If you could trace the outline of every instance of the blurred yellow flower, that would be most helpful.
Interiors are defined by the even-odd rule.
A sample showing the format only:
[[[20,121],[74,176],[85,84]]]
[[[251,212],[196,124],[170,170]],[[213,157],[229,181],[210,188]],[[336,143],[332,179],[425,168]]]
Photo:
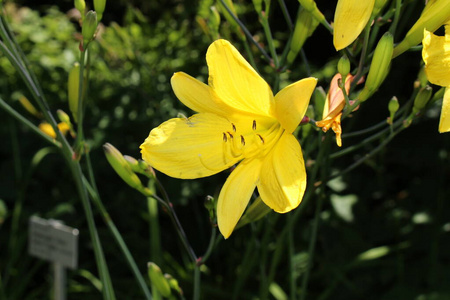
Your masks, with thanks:
[[[208,86],[183,72],[175,73],[171,80],[173,90],[179,100],[197,113],[188,118],[178,118],[170,119],[151,131],[149,136],[140,147],[143,159],[155,168],[172,177],[190,179],[210,176],[241,162],[231,173],[221,190],[217,206],[217,214],[219,230],[225,238],[229,237],[243,213],[256,187],[265,204],[277,212],[284,213],[296,208],[301,201],[306,187],[306,172],[301,148],[297,140],[292,134],[304,116],[312,93],[318,79],[308,78],[296,82],[286,87],[274,96],[269,86],[231,44],[225,40],[217,40],[209,46],[206,56],[209,72]]]
[[[40,130],[49,136],[53,138],[56,138],[56,134],[53,128],[50,124],[46,122],[42,122],[41,124],[40,122],[39,128]],[[65,123],[62,122],[57,124],[58,128],[64,136],[70,129],[70,127]]]
[[[331,80],[329,92],[328,92],[323,112],[322,120],[317,122],[316,121],[316,126],[321,127],[324,132],[326,132],[331,128],[335,132],[336,136],[336,142],[339,147],[342,147],[341,133],[342,135],[341,122],[342,111],[346,104],[344,94],[339,86],[338,81],[342,78],[341,74],[337,73]],[[349,92],[351,81],[352,83],[353,76],[349,74],[346,78],[345,83],[345,89],[347,93]]]
[[[334,29],[333,42],[336,50],[340,50],[350,45],[360,34],[366,25],[370,18],[374,7],[375,0],[338,0],[334,18]]]
[[[428,79],[431,83],[445,87],[446,87],[443,99],[442,109],[440,119],[439,132],[446,132],[450,131],[450,25],[445,25],[445,36],[437,36],[431,32],[425,29],[424,32],[424,37],[422,42],[423,46],[422,56],[425,63],[425,71]]]

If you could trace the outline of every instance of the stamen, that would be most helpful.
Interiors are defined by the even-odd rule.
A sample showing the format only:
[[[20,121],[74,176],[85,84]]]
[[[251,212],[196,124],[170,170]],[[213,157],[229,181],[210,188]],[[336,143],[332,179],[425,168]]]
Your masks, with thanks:
[[[234,132],[236,132],[236,128],[234,124],[232,123],[231,123],[233,131]]]
[[[256,130],[256,120],[253,120],[252,129],[255,130]]]
[[[265,143],[265,141],[263,137],[259,134],[256,134],[260,139],[263,144]]]
[[[227,142],[227,136],[225,132],[223,132],[223,141],[226,142]]]
[[[241,139],[241,143],[244,147],[245,145],[245,140],[243,136],[241,135],[240,134]]]
[[[233,139],[234,136],[228,131],[227,132],[229,136],[231,140],[232,139]]]

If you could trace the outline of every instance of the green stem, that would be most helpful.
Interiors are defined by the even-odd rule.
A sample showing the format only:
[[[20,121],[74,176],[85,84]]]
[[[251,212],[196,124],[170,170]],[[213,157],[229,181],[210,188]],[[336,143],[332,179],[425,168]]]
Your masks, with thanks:
[[[36,126],[24,117],[10,106],[1,98],[0,99],[0,108],[4,109],[6,112],[18,121],[27,127],[44,140],[49,143],[59,148],[61,147],[61,143],[52,138],[43,132]]]
[[[201,258],[201,263],[205,263],[211,254],[216,244],[215,242],[216,240],[217,233],[217,229],[212,227],[210,240],[208,246],[208,247],[205,253]]]
[[[225,2],[224,0],[220,0],[220,2],[224,7],[230,15],[233,18],[243,31],[246,36],[258,49],[262,54],[265,59],[271,64],[272,60],[265,50],[260,46],[258,42],[255,41],[252,35],[248,30],[244,24],[239,20],[237,16],[234,15],[234,14]]]
[[[321,194],[319,197],[316,208],[314,220],[311,237],[309,245],[308,256],[308,261],[306,271],[302,281],[301,294],[300,299],[302,300],[306,299],[308,282],[309,282],[309,277],[313,260],[316,242],[317,238],[317,234],[320,221],[320,215],[322,208],[323,200],[325,196],[324,193],[323,188],[321,188]]]
[[[288,235],[287,239],[288,243],[289,266],[289,271],[290,277],[289,275],[290,283],[290,300],[296,300],[296,277],[294,273],[295,272],[294,253],[295,255],[294,242],[293,228],[288,229]],[[290,215],[288,215],[288,219],[293,217]]]
[[[267,43],[268,41],[269,50],[273,59],[273,63],[276,70],[278,70],[279,66],[279,62],[277,53],[276,52],[273,40],[273,37],[270,28],[267,15],[266,15],[262,13],[260,15],[261,23],[263,27],[266,37]]]
[[[201,278],[200,269],[198,265],[195,265],[194,272],[194,288],[193,299],[195,300],[199,300],[200,298],[200,288]]]
[[[363,74],[366,56],[367,54],[368,44],[370,35],[370,31],[371,25],[373,18],[370,18],[370,19],[366,26],[364,30],[364,37],[363,46],[359,63],[358,67],[357,72],[354,77],[351,84],[350,91],[353,90],[357,83],[359,81]]]
[[[160,235],[161,237],[158,216],[158,205],[157,200],[152,197],[147,197],[147,202],[149,217],[149,229],[150,237],[149,235],[150,243],[150,259],[158,265],[160,265],[162,261],[161,240]]]
[[[284,17],[287,23],[288,27],[291,32],[294,30],[294,25],[291,18],[289,14],[289,12],[284,1],[285,0],[278,0],[280,7],[282,11]]]
[[[395,10],[394,19],[389,29],[389,31],[394,37],[395,35],[395,34],[399,20],[400,20],[401,4],[402,1],[400,0],[396,0],[396,5]]]
[[[86,186],[83,182],[84,177],[80,167],[79,162],[70,159],[69,164],[75,183],[79,195],[81,199],[87,222],[92,242],[97,265],[99,272],[100,278],[102,282],[103,286],[102,290],[104,299],[113,300],[115,299],[115,297],[108,269],[96,227],[92,210],[88,196]]]
[[[82,149],[78,149],[77,147],[80,147],[83,141],[84,141],[83,122],[84,111],[83,100],[84,75],[84,68],[86,52],[86,48],[85,50],[80,52],[80,58],[79,63],[80,67],[79,78],[78,97],[77,120],[77,129],[76,150],[82,151]],[[79,154],[81,153],[76,153]]]
[[[122,236],[115,225],[106,209],[103,204],[98,193],[96,192],[95,188],[90,185],[86,178],[83,178],[83,181],[91,197],[94,204],[99,211],[106,225],[107,225],[118,245],[125,257],[127,262],[135,277],[144,295],[147,300],[151,300],[152,298],[151,294],[145,281],[142,275],[137,266],[135,261],[128,248]]]
[[[385,139],[375,148],[370,152],[363,157],[352,164],[344,170],[341,172],[329,178],[329,180],[339,177],[345,174],[354,169],[370,158],[381,150],[399,133],[406,128],[402,126],[400,126],[398,130],[393,132]]]

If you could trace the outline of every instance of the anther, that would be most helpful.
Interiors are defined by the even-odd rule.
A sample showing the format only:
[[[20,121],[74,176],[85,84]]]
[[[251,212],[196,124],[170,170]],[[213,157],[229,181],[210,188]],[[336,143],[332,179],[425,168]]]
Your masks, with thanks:
[[[234,124],[232,123],[231,123],[233,131],[234,132],[236,132],[236,128]]]
[[[256,120],[253,120],[252,129],[255,130],[256,130]]]
[[[227,132],[229,136],[231,140],[232,138],[233,140],[233,135],[228,131]]]
[[[241,135],[240,134],[241,139],[241,143],[244,147],[245,145],[245,140],[243,136]]]
[[[226,142],[227,142],[227,136],[225,132],[223,132],[223,141]]]
[[[259,137],[263,144],[265,143],[265,141],[263,137],[259,134],[256,135]]]

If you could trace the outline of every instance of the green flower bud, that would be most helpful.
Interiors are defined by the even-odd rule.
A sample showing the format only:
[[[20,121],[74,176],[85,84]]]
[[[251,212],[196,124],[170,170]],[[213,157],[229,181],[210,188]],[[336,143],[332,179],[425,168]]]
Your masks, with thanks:
[[[102,18],[105,9],[106,1],[107,0],[94,0],[94,8],[97,15],[98,22],[100,22]]]
[[[326,21],[324,16],[319,10],[316,5],[315,1],[311,0],[298,0],[301,5],[317,19],[317,21],[322,22]]]
[[[79,84],[80,70],[80,66],[78,62],[77,61],[69,72],[68,81],[68,96],[69,108],[76,123],[77,122],[78,122],[77,118],[79,101]]]
[[[246,211],[245,213],[239,221],[235,229],[237,229],[249,223],[256,221],[260,219],[270,212],[271,210],[261,199],[259,196],[250,206]]]
[[[138,190],[144,193],[148,192],[146,188],[143,187],[141,182],[137,175],[135,174],[130,166],[119,150],[118,150],[112,145],[108,143],[103,145],[103,147],[107,160],[116,172],[129,186]]]
[[[148,266],[148,272],[149,278],[151,283],[163,297],[169,297],[171,294],[171,289],[168,281],[164,276],[161,270],[155,263],[149,261]]]
[[[372,15],[374,16],[378,15],[378,14],[384,7],[388,1],[389,0],[376,0],[374,4],[374,9],[373,7]]]
[[[394,96],[389,102],[388,105],[388,109],[391,114],[395,114],[398,111],[399,107],[399,103],[397,97]]]
[[[74,5],[77,10],[81,13],[81,16],[84,16],[85,12],[85,9],[86,5],[84,0],[74,0]]]
[[[399,104],[398,100],[395,96],[389,101],[388,105],[388,109],[390,113],[390,117],[388,119],[387,123],[391,125],[392,125],[395,115],[399,108]]]
[[[346,78],[347,76],[350,72],[350,62],[347,56],[345,55],[340,58],[337,67],[339,74],[340,72],[341,78]]]
[[[60,109],[57,110],[57,115],[60,121],[65,123],[69,125],[70,124],[71,124],[70,118],[69,115],[62,110]]]
[[[310,37],[314,31],[317,27],[319,23],[313,16],[310,12],[303,8],[301,8],[298,13],[294,30],[291,43],[289,52],[287,56],[287,60],[288,64],[292,64],[308,37]]]
[[[359,95],[358,98],[361,102],[367,100],[380,86],[389,72],[390,63],[392,58],[393,46],[393,36],[387,31],[381,38],[375,50],[368,75],[365,84],[364,88]]]
[[[183,293],[183,292],[179,285],[178,281],[169,274],[164,274],[164,276],[167,280],[172,290],[174,290],[180,295],[184,294]]]
[[[435,31],[441,26],[450,20],[450,6],[448,0],[436,0],[432,1],[430,0],[425,7],[420,17],[412,27],[407,33],[405,37],[395,48],[393,53],[393,57],[395,57],[406,51],[410,48],[419,44],[423,38],[424,28],[431,32]]]
[[[84,49],[86,49],[89,43],[94,37],[97,27],[97,14],[96,12],[91,10],[87,13],[83,22],[82,31],[83,41],[83,45]]]
[[[432,89],[430,86],[426,85],[425,87],[421,88],[415,98],[413,108],[413,113],[417,114],[419,112],[424,108],[430,99],[432,94]]]
[[[262,11],[262,0],[252,0],[254,6],[257,13],[260,14]]]

